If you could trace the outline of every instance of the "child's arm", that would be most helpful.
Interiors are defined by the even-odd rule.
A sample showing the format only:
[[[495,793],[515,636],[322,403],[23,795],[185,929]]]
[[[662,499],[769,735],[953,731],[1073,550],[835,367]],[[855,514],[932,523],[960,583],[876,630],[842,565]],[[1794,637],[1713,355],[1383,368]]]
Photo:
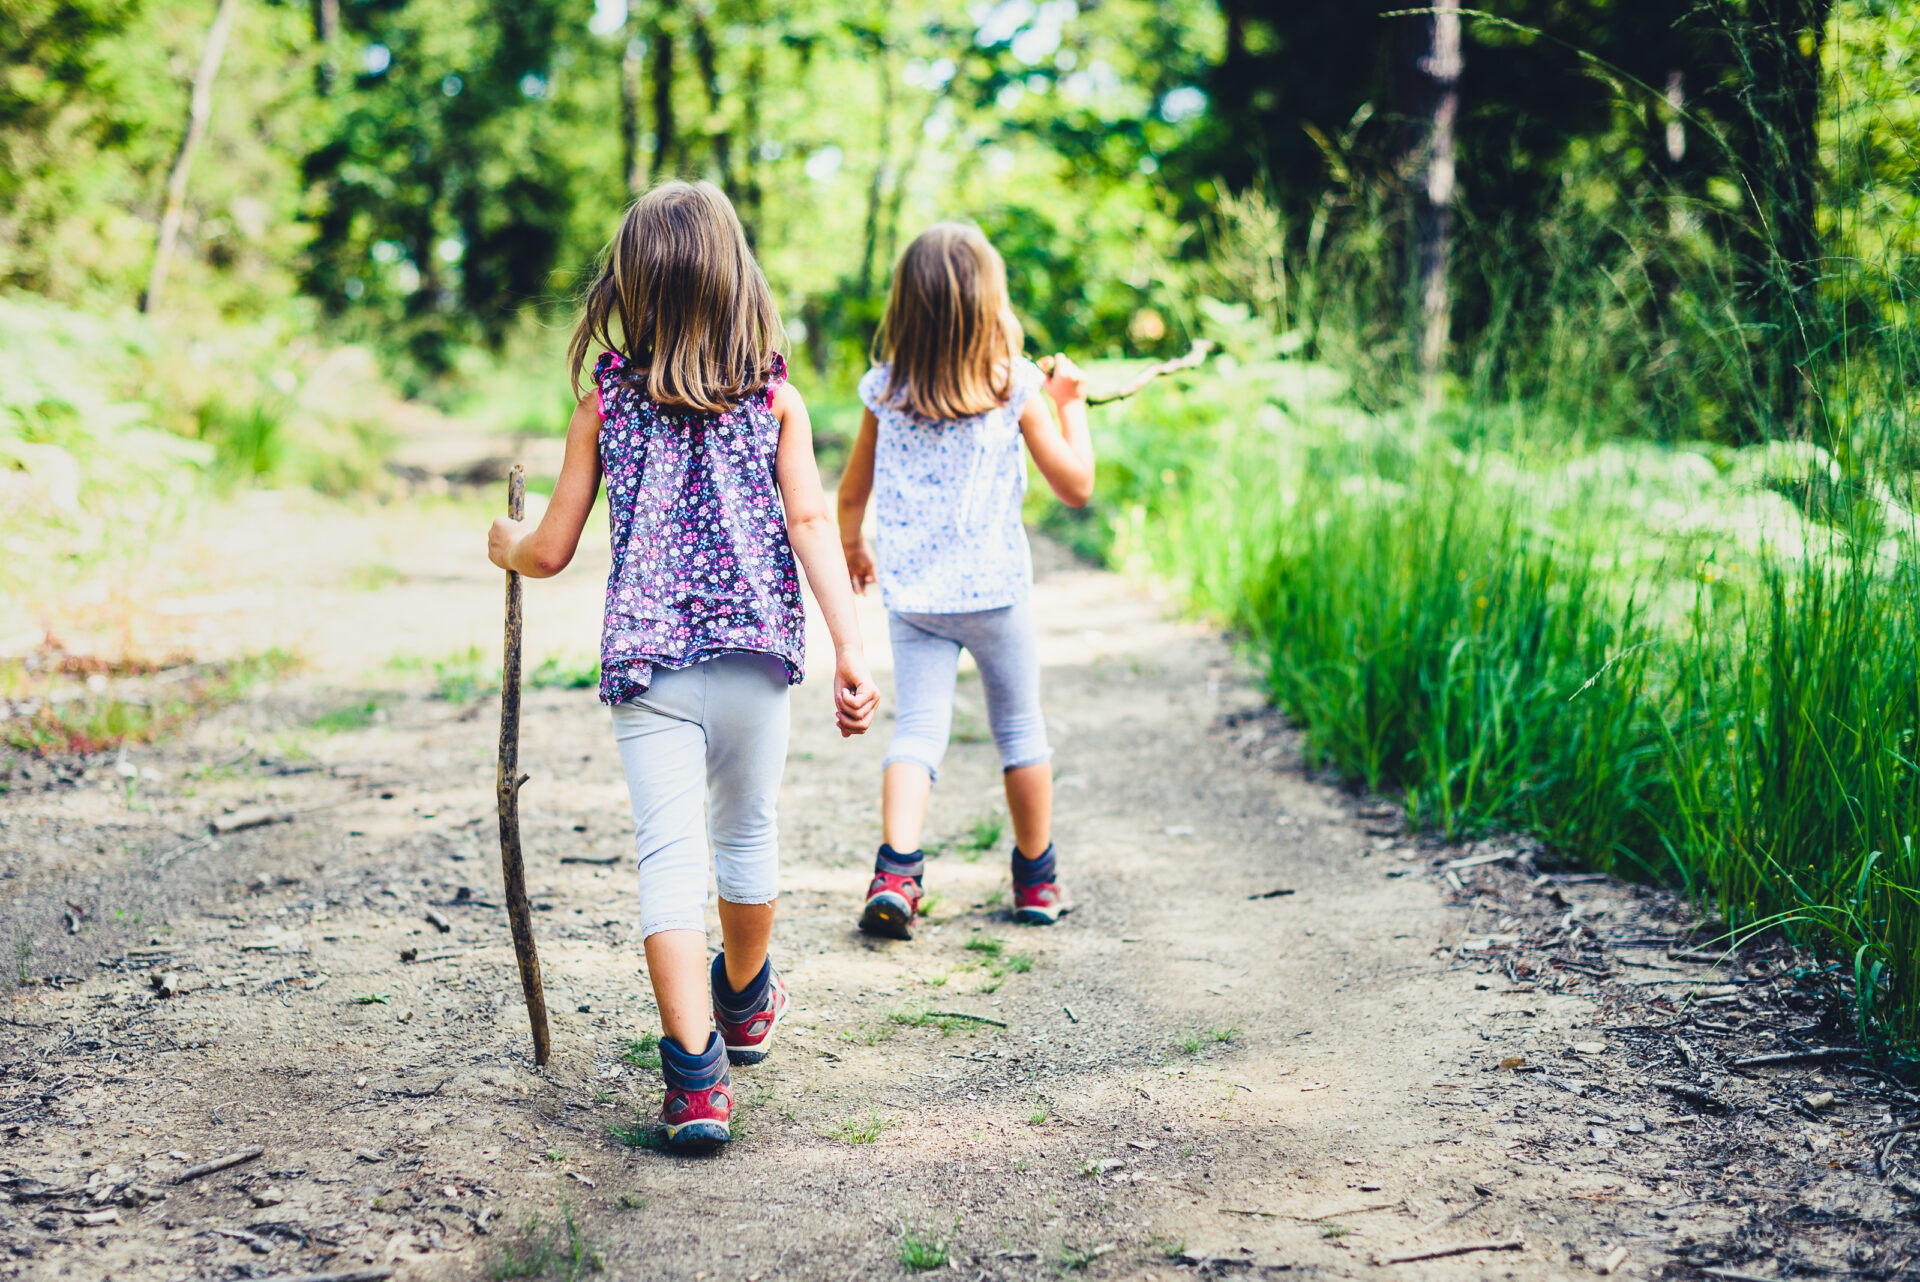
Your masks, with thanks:
[[[877,577],[876,564],[862,532],[866,509],[872,489],[878,425],[876,415],[870,410],[864,410],[859,429],[840,482],[837,501],[841,544],[852,589],[862,596]]]
[[[595,399],[581,400],[569,425],[562,468],[546,510],[538,525],[505,517],[495,518],[488,536],[488,556],[495,565],[532,578],[552,577],[565,568],[571,560],[598,491],[601,475],[598,445],[601,418]]]
[[[1029,397],[1019,418],[1026,444],[1044,478],[1063,503],[1082,508],[1093,496],[1095,465],[1081,371],[1068,357],[1057,354],[1052,360],[1049,376],[1043,389],[1055,405],[1061,425],[1057,431],[1037,397]]]
[[[789,540],[824,617],[836,651],[834,696],[837,722],[843,737],[863,733],[871,726],[879,698],[867,666],[845,566],[834,537],[834,521],[826,501],[813,453],[810,420],[800,394],[789,384],[782,384],[773,397],[772,410],[782,427],[775,463],[775,477],[784,506]]]

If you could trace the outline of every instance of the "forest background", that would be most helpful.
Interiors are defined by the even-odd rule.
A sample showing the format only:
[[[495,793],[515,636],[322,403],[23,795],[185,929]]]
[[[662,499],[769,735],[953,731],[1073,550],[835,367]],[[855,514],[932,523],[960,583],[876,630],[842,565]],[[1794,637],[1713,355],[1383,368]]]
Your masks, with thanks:
[[[1101,500],[1082,516],[1036,507],[1034,517],[1087,554],[1172,580],[1195,608],[1236,629],[1320,762],[1361,784],[1406,796],[1408,823],[1456,836],[1520,830],[1567,860],[1684,887],[1736,929],[1784,928],[1817,949],[1856,999],[1861,1035],[1896,1050],[1920,1035],[1920,764],[1920,585],[1912,552],[1920,11],[1892,0],[1497,0],[1482,7],[1215,0],[778,5],[761,0],[309,0],[0,0],[0,580],[26,620],[196,500],[246,487],[308,487],[349,504],[395,498],[393,406],[423,405],[492,431],[553,435],[569,410],[560,350],[571,298],[631,196],[662,176],[710,177],[733,196],[775,289],[828,452],[844,441],[892,257],[920,226],[943,216],[978,220],[1005,256],[1030,347],[1126,365],[1211,340],[1224,352],[1204,373],[1104,416]],[[159,723],[49,693],[86,666],[49,649],[37,623],[8,644],[9,739],[25,751],[96,747]]]

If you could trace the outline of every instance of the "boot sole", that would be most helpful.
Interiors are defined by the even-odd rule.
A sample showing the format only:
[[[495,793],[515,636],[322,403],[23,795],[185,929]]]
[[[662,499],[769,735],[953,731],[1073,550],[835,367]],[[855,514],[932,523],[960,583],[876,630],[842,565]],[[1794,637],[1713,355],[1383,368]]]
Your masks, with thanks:
[[[859,923],[860,930],[868,934],[901,940],[912,940],[912,913],[901,904],[885,898],[876,898],[868,902]]]
[[[665,1144],[673,1151],[683,1153],[708,1153],[731,1141],[730,1128],[727,1123],[704,1119],[675,1126],[665,1126]]]

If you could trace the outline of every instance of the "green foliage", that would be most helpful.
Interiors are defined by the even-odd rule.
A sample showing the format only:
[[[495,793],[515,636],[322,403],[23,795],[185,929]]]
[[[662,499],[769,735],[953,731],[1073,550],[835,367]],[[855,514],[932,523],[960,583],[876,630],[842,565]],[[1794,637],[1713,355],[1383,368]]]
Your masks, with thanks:
[[[580,662],[570,662],[557,656],[548,656],[526,673],[525,685],[531,688],[592,689],[598,688],[600,680],[600,667],[597,659]]]
[[[388,661],[388,668],[401,672],[429,672],[432,677],[432,696],[452,703],[468,703],[496,693],[499,688],[499,666],[476,644],[430,660],[419,656],[398,656]]]
[[[970,937],[964,946],[967,951],[973,952],[996,958],[1002,953],[1006,945],[1006,940],[982,934],[977,934]]]
[[[948,1262],[952,1239],[958,1228],[957,1218],[945,1233],[934,1227],[908,1227],[903,1225],[899,1260],[910,1272],[928,1271],[945,1267]]]
[[[310,723],[313,729],[325,734],[343,733],[363,729],[375,723],[387,706],[388,700],[370,698],[331,709],[321,714]]]
[[[570,1202],[564,1202],[560,1224],[546,1226],[536,1216],[528,1221],[517,1241],[506,1244],[494,1260],[490,1272],[495,1282],[551,1276],[574,1282],[586,1275],[600,1272],[604,1267],[603,1251],[599,1245],[588,1237],[578,1223]]]
[[[291,657],[279,651],[214,664],[183,664],[166,667],[131,661],[113,663],[40,650],[22,659],[0,659],[0,741],[14,748],[37,753],[92,753],[126,744],[150,743],[240,698],[259,683],[274,678],[294,666]]]
[[[660,1037],[654,1034],[648,1034],[639,1039],[628,1041],[618,1056],[624,1061],[646,1071],[657,1071],[663,1066],[659,1051]]]
[[[997,813],[990,813],[972,820],[960,842],[961,850],[972,858],[995,848],[1004,834],[1006,825],[1005,817]]]
[[[851,1145],[864,1145],[874,1143],[886,1129],[893,1125],[896,1119],[882,1114],[876,1107],[870,1106],[865,1115],[854,1115],[842,1120],[833,1135]]]
[[[1371,418],[1311,392],[1313,372],[1274,366],[1225,371],[1168,406],[1186,470],[1132,501],[1155,512],[1166,536],[1139,540],[1133,523],[1110,513],[1113,555],[1154,565],[1183,583],[1200,607],[1242,631],[1275,699],[1306,731],[1309,757],[1375,790],[1405,791],[1410,819],[1454,838],[1495,830],[1525,831],[1594,868],[1672,884],[1709,903],[1738,931],[1775,923],[1848,962],[1864,1018],[1881,1034],[1920,1036],[1920,872],[1905,836],[1920,822],[1920,773],[1909,745],[1920,717],[1920,581],[1898,506],[1882,489],[1840,504],[1807,501],[1840,472],[1825,452],[1780,446],[1714,453],[1620,446],[1581,448],[1539,439],[1494,414],[1432,421]],[[1232,394],[1242,412],[1198,436],[1183,426],[1187,406]],[[1124,449],[1112,466],[1146,470]]]

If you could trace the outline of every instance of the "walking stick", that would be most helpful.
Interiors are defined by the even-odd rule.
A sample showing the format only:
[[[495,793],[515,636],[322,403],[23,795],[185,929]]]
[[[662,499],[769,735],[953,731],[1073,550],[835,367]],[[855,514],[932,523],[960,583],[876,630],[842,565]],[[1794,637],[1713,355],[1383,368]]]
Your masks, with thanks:
[[[1215,345],[1208,339],[1195,340],[1187,354],[1150,366],[1121,388],[1110,392],[1088,394],[1086,398],[1089,407],[1112,403],[1129,398],[1160,377],[1200,366],[1213,351]],[[1038,363],[1043,372],[1051,373],[1052,357],[1045,357]]]
[[[547,1014],[523,865],[517,801],[518,791],[530,776],[518,773],[518,757],[521,681],[522,624],[522,577],[509,569],[507,573],[498,769],[496,782],[503,877],[508,915],[533,1036],[536,1065],[545,1066],[551,1056]],[[509,517],[522,520],[524,509],[524,469],[516,463],[509,475]]]

